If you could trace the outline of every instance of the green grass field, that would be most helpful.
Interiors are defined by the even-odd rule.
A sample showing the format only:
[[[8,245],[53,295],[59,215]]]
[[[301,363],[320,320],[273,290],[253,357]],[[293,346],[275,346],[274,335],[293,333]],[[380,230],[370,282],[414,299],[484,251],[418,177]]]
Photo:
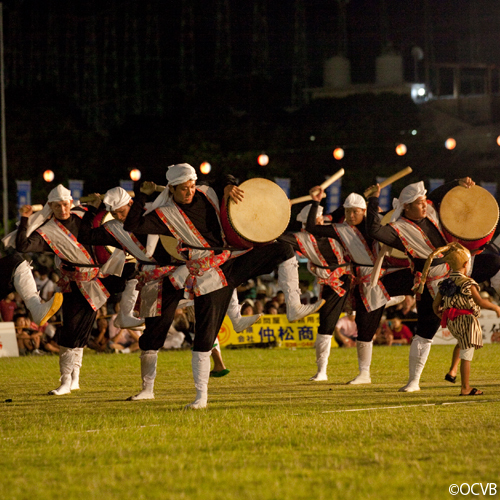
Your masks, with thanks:
[[[58,357],[0,358],[0,500],[80,499],[187,499],[191,500],[298,499],[451,499],[448,489],[452,483],[500,483],[498,469],[500,446],[500,379],[498,367],[500,345],[488,345],[476,353],[471,369],[471,383],[485,391],[484,397],[458,398],[460,387],[443,381],[451,359],[452,346],[433,346],[422,380],[422,392],[409,394],[396,392],[407,380],[408,347],[374,347],[371,386],[348,386],[344,383],[357,373],[356,349],[332,349],[328,382],[308,382],[308,378],[315,373],[314,350],[247,349],[222,351],[231,373],[225,378],[210,380],[208,410],[182,411],[183,405],[194,398],[189,351],[160,353],[154,401],[128,402],[124,399],[140,390],[139,355],[84,355],[80,390],[66,396],[46,396],[47,391],[58,386]]]

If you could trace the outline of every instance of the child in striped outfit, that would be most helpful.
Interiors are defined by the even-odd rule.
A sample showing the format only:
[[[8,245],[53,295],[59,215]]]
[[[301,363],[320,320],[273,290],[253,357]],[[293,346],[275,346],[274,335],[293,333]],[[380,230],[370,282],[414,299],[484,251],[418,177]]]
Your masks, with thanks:
[[[482,298],[479,293],[479,286],[467,273],[471,258],[470,251],[458,243],[453,243],[438,250],[445,252],[445,259],[451,268],[449,276],[439,284],[439,291],[434,300],[433,309],[437,316],[441,318],[441,326],[449,328],[450,333],[457,339],[460,349],[461,369],[461,380],[462,384],[460,396],[469,396],[482,395],[483,391],[469,386],[470,364],[475,350],[483,346],[482,339],[482,330],[478,319],[481,308],[494,310],[500,318],[500,306]]]

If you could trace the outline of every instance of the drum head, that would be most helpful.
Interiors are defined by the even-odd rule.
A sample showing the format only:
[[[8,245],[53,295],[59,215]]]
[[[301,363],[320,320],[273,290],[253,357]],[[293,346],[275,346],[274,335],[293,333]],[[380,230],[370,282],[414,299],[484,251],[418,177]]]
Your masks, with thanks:
[[[406,254],[399,250],[391,247],[390,256],[396,259],[401,260],[407,261],[407,257]],[[391,210],[384,215],[381,221],[381,225],[385,226],[389,223],[394,212],[394,210]]]
[[[160,240],[165,250],[173,257],[177,260],[182,261],[187,261],[182,255],[178,253],[177,249],[178,241],[176,238],[170,236],[164,235],[160,235]]]
[[[286,229],[290,220],[291,209],[289,200],[284,191],[276,184],[269,180],[261,178],[254,178],[244,182],[239,186],[244,192],[244,200],[235,204],[231,199],[228,204],[228,216],[232,227],[239,235],[249,241],[256,243],[264,243],[272,241],[279,237]]]
[[[458,238],[466,240],[479,240],[487,236],[494,231],[498,221],[499,215],[499,207],[494,197],[485,189],[479,186],[475,185],[470,188],[466,188],[458,186],[450,190],[444,197],[440,206],[440,216],[442,225],[449,233]]]

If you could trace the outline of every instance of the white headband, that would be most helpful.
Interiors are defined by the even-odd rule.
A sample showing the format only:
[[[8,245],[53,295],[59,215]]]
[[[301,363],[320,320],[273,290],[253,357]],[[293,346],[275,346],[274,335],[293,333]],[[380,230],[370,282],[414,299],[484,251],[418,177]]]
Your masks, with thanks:
[[[107,191],[103,199],[107,211],[111,212],[116,210],[126,205],[131,201],[131,197],[126,190],[121,187],[116,187]]]
[[[306,225],[308,217],[312,204],[309,204],[302,209],[298,215],[297,214],[296,220]],[[323,208],[322,206],[318,206],[317,215],[317,217],[321,217],[323,213]]]
[[[60,184],[52,189],[48,195],[48,199],[42,210],[34,213],[28,218],[27,231],[27,235],[28,237],[45,222],[52,216],[53,212],[49,204],[50,202],[67,201],[73,201],[71,191],[63,186],[64,185]],[[15,241],[17,230],[15,230],[5,236],[2,241],[6,247],[15,246]]]
[[[345,208],[357,208],[366,209],[367,207],[365,199],[360,195],[356,193],[351,193],[345,200],[343,206]]]
[[[166,175],[167,180],[170,185],[175,186],[191,180],[197,181],[197,175],[195,169],[190,165],[186,163],[169,166]]]
[[[68,201],[73,199],[70,190],[66,188],[61,184],[60,184],[51,190],[48,196],[48,203],[60,201]]]
[[[393,200],[393,204],[394,212],[391,218],[391,222],[393,222],[399,218],[403,211],[405,204],[409,204],[426,195],[427,191],[425,188],[423,180],[419,182],[415,183],[406,186],[401,192],[399,198]]]

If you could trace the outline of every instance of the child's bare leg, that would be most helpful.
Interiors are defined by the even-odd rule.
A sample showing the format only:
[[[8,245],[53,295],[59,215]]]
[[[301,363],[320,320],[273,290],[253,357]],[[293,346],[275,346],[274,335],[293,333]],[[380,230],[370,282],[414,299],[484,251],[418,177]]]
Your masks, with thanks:
[[[452,361],[450,369],[448,373],[451,377],[455,377],[457,375],[459,362],[460,362],[460,348],[458,344],[456,344],[453,351],[452,357]]]
[[[460,368],[461,378],[461,393],[464,394],[469,394],[471,390],[471,388],[469,384],[470,372],[470,361],[466,360],[462,360]]]
[[[213,349],[212,350],[212,356],[214,363],[213,371],[218,372],[223,370],[226,368],[222,359],[222,357],[220,351],[215,348]]]
[[[460,349],[460,353],[461,365],[460,369],[461,373],[461,395],[479,395],[484,394],[480,390],[471,388],[469,383],[470,371],[470,364],[472,360],[474,353],[475,347],[470,347],[466,349]]]

